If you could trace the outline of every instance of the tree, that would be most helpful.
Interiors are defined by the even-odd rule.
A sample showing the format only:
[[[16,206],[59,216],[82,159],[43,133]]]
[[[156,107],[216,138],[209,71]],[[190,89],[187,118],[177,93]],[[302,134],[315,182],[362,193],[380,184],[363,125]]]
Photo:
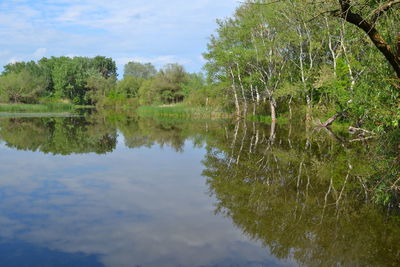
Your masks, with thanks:
[[[86,102],[85,95],[89,89],[86,85],[89,77],[98,74],[100,74],[103,79],[108,80],[112,83],[115,83],[116,79],[116,70],[115,63],[112,59],[103,57],[90,58],[84,57],[76,57],[72,58],[66,57],[61,57],[56,59],[52,71],[52,80],[54,84],[54,90],[56,97],[68,98],[77,104],[85,104]]]
[[[208,51],[204,56],[209,61],[206,67],[208,74],[214,81],[225,83],[227,92],[231,92],[232,100],[235,106],[237,117],[246,116],[250,105],[253,104],[253,113],[255,113],[257,106],[262,102],[268,101],[270,113],[273,121],[277,120],[277,113],[276,111],[278,103],[275,94],[283,79],[287,62],[287,50],[286,44],[282,44],[283,37],[285,33],[281,28],[283,24],[275,19],[275,15],[269,6],[261,5],[254,5],[247,3],[237,9],[234,17],[218,23],[219,27],[217,31],[217,35],[212,37],[208,47]]]
[[[157,71],[155,67],[150,63],[143,63],[137,62],[131,61],[133,62],[128,62],[124,67],[124,78],[128,76],[132,76],[138,78],[148,79],[156,75]]]
[[[139,89],[145,80],[146,79],[135,77],[130,75],[126,75],[123,80],[118,81],[117,86],[117,91],[120,93],[124,94],[128,98],[132,97],[136,97],[138,94]]]
[[[378,30],[379,20],[386,14],[393,16],[397,14],[400,4],[399,0],[332,0],[327,0],[316,3],[318,4],[310,3],[322,8],[317,15],[318,16],[328,13],[332,14],[343,19],[347,22],[354,25],[364,32],[370,39],[374,45],[380,52],[395,71],[398,78],[400,78],[400,35],[399,28],[394,27],[396,32],[389,33],[388,38],[384,38],[383,34],[387,29]],[[288,2],[297,4],[297,0],[280,0],[276,1],[250,1],[254,4],[270,4],[280,2]]]
[[[377,28],[378,21],[385,13],[389,12],[400,4],[400,0],[378,1],[362,1],[366,3],[360,7],[360,3],[356,4],[354,0],[339,0],[340,10],[334,12],[334,14],[342,18],[346,21],[356,26],[365,32],[374,44],[384,56],[389,64],[390,64],[396,73],[397,77],[400,78],[400,32],[395,33],[397,37],[391,38],[394,42],[395,49],[392,48],[388,41],[387,42]]]
[[[85,87],[88,76],[87,70],[88,70],[87,62],[83,58],[75,57],[76,58],[61,57],[57,61],[52,74],[54,85],[55,93],[57,97],[65,98],[70,99],[76,104],[84,104]]]
[[[150,104],[154,103],[163,104],[168,104],[180,102],[184,100],[184,95],[183,86],[186,82],[187,74],[184,69],[184,67],[178,64],[166,64],[157,74],[154,78],[143,83],[139,91],[139,96],[141,104]]]
[[[232,17],[218,21],[217,31],[210,39],[207,53],[203,54],[207,61],[206,68],[209,80],[225,95],[228,111],[233,106],[238,118],[246,116],[252,111],[253,115],[268,113],[275,122],[278,112],[288,111],[292,114],[292,103],[306,104],[306,120],[312,123],[313,110],[323,110],[325,114],[320,119],[332,116],[324,125],[328,126],[337,118],[348,120],[358,126],[365,125],[382,128],[396,126],[400,121],[398,84],[387,77],[390,70],[387,59],[395,69],[400,53],[400,35],[396,37],[393,33],[399,31],[397,6],[400,1],[370,1],[366,0],[354,1],[325,0],[317,3],[300,0],[248,0],[238,8]],[[365,33],[374,41],[374,47],[366,37]],[[331,14],[344,18],[337,21]],[[359,18],[366,18],[369,25],[363,20]],[[386,55],[386,61],[382,59],[382,55]],[[365,32],[359,31],[360,26]],[[375,46],[380,47],[378,51]]]
[[[155,85],[153,80],[145,80],[142,84],[138,91],[139,103],[142,105],[150,105],[156,103],[158,104],[161,103],[161,97],[157,90],[158,89]]]
[[[187,78],[185,83],[183,84],[182,88],[183,94],[185,98],[185,102],[196,106],[207,106],[209,100],[205,78],[203,74],[201,73],[190,73],[192,74],[187,74]]]
[[[43,77],[39,76],[35,76],[30,73],[26,70],[22,70],[22,71],[18,73],[12,72],[8,74],[4,75],[0,77],[0,90],[7,96],[8,100],[14,103],[20,102],[27,103],[34,103],[39,95],[43,93],[47,85],[46,81]]]
[[[86,86],[85,86],[88,91],[87,91],[85,96],[85,100],[91,104],[94,104],[98,102],[101,98],[105,98],[107,94],[108,93],[112,90],[113,90],[115,85],[115,81],[111,79],[107,79],[100,74],[101,73],[94,73],[88,77],[86,81]]]
[[[163,67],[155,78],[155,84],[158,90],[161,95],[161,101],[164,103],[175,103],[183,101],[184,97],[183,89],[183,85],[186,80],[187,73],[185,72],[184,67],[180,65],[175,63],[176,64],[168,64]]]
[[[111,58],[109,58],[102,56],[97,56],[92,59],[87,59],[91,62],[89,68],[93,68],[94,69],[102,75],[105,79],[112,78],[116,79],[117,75],[117,69],[115,61]]]

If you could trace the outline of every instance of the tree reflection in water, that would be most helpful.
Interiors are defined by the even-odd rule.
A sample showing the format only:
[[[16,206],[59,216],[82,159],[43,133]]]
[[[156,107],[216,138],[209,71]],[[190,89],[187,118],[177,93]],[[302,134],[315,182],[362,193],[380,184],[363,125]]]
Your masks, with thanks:
[[[331,138],[323,132],[311,135],[297,126],[295,131],[289,127],[281,127],[276,134],[276,138],[271,139],[266,129],[261,129],[256,125],[249,126],[243,123],[241,127],[237,125],[225,139],[209,147],[204,163],[206,169],[203,174],[207,179],[211,194],[217,198],[216,212],[228,217],[252,239],[261,241],[275,255],[281,259],[292,258],[299,264],[309,266],[388,266],[400,264],[400,232],[397,216],[388,216],[370,202],[378,196],[370,177],[391,167],[393,173],[399,174],[399,169],[394,169],[390,158],[377,158],[375,145],[338,143],[343,137]]]
[[[182,152],[186,141],[190,140],[195,146],[208,148],[203,162],[204,168],[203,174],[206,178],[210,193],[216,200],[216,212],[230,218],[245,234],[254,240],[260,241],[278,258],[295,260],[298,264],[312,266],[387,266],[400,264],[400,235],[399,218],[393,208],[387,212],[373,203],[378,202],[392,208],[398,206],[399,186],[394,183],[399,174],[399,132],[388,134],[386,140],[368,143],[348,143],[348,137],[331,132],[315,131],[303,125],[283,124],[272,128],[267,125],[239,121],[235,123],[225,122],[160,120],[119,115],[92,114],[85,117],[63,118],[21,118],[0,120],[0,137],[7,146],[18,149],[65,155],[76,153],[105,153],[113,151],[116,146],[118,133],[123,134],[127,148],[149,147],[156,145],[173,147],[177,152]]]

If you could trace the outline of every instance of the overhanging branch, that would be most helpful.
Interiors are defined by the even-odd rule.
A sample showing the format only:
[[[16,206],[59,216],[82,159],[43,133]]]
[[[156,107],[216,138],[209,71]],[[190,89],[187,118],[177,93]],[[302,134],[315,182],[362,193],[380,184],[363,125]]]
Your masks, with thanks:
[[[379,32],[374,25],[365,20],[360,14],[352,12],[351,7],[352,9],[351,0],[339,0],[340,5],[341,9],[340,17],[352,24],[363,30],[369,37],[374,44],[380,51],[384,55],[386,59],[395,71],[398,78],[400,78],[400,55],[399,51],[393,51],[389,44],[385,41]],[[394,3],[400,2],[400,0],[394,0],[386,3],[393,3],[388,7],[383,5],[381,11],[385,9],[387,10],[392,7]]]
[[[379,6],[373,13],[371,17],[371,20],[374,25],[382,14],[383,14],[390,9],[396,5],[400,4],[400,0],[390,0],[392,1],[388,1]]]

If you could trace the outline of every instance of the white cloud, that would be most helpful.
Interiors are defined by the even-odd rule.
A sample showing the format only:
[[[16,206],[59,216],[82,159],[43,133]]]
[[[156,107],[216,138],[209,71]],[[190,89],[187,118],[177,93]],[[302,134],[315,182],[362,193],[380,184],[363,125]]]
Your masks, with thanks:
[[[64,55],[65,57],[74,58],[74,57],[78,57],[78,55],[74,54],[68,54]]]
[[[13,57],[9,59],[7,63],[8,64],[15,64],[17,62],[21,61],[21,60],[15,57]]]
[[[45,56],[45,55],[47,51],[47,49],[45,48],[39,48],[33,53],[33,57],[36,59],[39,59]]]
[[[79,21],[79,19],[83,14],[86,11],[91,8],[88,6],[73,6],[71,7],[66,9],[63,14],[56,19],[57,20],[67,22],[75,22]]]
[[[11,56],[26,60],[37,59],[42,53],[51,56],[61,56],[67,54],[89,56],[102,55],[115,58],[120,63],[122,58],[142,59],[160,65],[165,64],[167,60],[175,61],[185,65],[191,71],[198,71],[203,63],[199,56],[206,49],[207,37],[216,29],[215,19],[230,15],[237,4],[237,0],[221,0],[217,1],[205,0],[190,1],[182,0],[165,1],[161,0],[117,0],[113,1],[105,0],[48,0],[44,1],[0,1],[0,48],[11,51]],[[0,56],[0,65],[6,64],[6,59]],[[46,52],[41,51],[31,52],[38,48],[47,48]]]

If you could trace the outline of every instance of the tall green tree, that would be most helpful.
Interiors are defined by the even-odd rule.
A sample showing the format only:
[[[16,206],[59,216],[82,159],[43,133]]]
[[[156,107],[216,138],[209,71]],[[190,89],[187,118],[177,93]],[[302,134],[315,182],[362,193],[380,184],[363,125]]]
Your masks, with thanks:
[[[148,79],[156,75],[157,71],[155,67],[150,63],[143,63],[132,61],[127,63],[124,67],[124,78],[128,76],[132,76],[138,78]]]
[[[185,83],[187,78],[187,74],[182,65],[176,64],[167,64],[160,70],[154,78],[143,84],[139,90],[139,94],[140,102],[150,104],[150,103],[165,104],[169,104],[181,102],[184,100],[184,89],[183,87]]]
[[[21,102],[24,103],[34,103],[39,95],[43,93],[47,86],[46,80],[40,76],[36,76],[25,70],[20,71],[22,72],[16,73],[13,72],[0,77],[0,91],[7,96],[8,101],[15,103]]]

